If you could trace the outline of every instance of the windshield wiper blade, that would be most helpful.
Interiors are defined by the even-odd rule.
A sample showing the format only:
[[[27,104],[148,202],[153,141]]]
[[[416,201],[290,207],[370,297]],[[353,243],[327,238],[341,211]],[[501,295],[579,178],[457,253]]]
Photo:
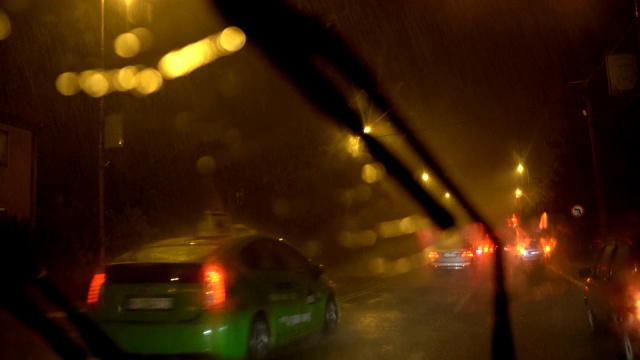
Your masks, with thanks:
[[[284,4],[278,1],[216,1],[218,7],[231,23],[239,26],[266,54],[271,61],[292,80],[299,89],[319,108],[342,125],[346,125],[350,130],[363,137],[373,155],[381,161],[404,187],[424,208],[440,228],[451,228],[454,224],[454,217],[432,198],[415,180],[397,158],[380,145],[376,139],[363,133],[360,115],[351,108],[336,85],[327,79],[325,73],[314,64],[314,58],[320,57],[331,61],[324,54],[333,52],[333,47],[340,46],[339,51],[348,51],[337,37],[331,37],[326,30],[310,19],[291,12]],[[323,52],[316,52],[319,48]]]
[[[414,197],[441,228],[448,228],[454,225],[454,217],[435,201],[415,180],[405,166],[372,136],[363,133],[360,117],[349,105],[338,85],[327,78],[327,74],[318,67],[317,58],[322,59],[341,75],[341,79],[363,89],[379,109],[386,109],[389,121],[404,135],[407,142],[430,170],[456,198],[472,219],[483,224],[489,224],[467,200],[424,145],[416,138],[386,96],[379,91],[380,86],[373,80],[372,74],[341,39],[318,23],[316,19],[298,13],[289,8],[284,1],[244,0],[216,0],[216,6],[231,23],[240,27],[254,43],[258,45],[271,61],[292,80],[297,87],[321,110],[362,137],[373,155],[384,164],[396,178]],[[508,312],[508,303],[505,287],[502,254],[498,251],[495,258],[495,280],[496,284],[495,305],[495,322],[492,340],[492,359],[515,359],[515,350]],[[500,242],[494,233],[490,231],[490,238],[500,249]]]

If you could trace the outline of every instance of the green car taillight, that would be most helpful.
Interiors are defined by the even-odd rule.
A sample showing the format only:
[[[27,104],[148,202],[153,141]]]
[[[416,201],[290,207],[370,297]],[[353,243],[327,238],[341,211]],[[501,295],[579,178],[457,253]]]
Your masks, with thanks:
[[[87,306],[97,306],[99,302],[100,292],[103,285],[105,281],[105,273],[98,273],[93,276],[88,292],[87,297]]]
[[[205,309],[209,309],[224,303],[226,299],[225,276],[224,272],[220,266],[207,264],[203,266],[203,278],[204,300],[203,306]]]

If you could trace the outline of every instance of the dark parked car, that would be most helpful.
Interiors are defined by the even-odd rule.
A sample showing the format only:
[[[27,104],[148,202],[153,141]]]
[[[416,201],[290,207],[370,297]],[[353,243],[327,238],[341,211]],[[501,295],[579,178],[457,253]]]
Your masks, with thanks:
[[[640,246],[624,241],[615,241],[605,245],[598,256],[597,264],[592,268],[582,268],[579,272],[581,277],[587,278],[586,290],[584,299],[588,318],[592,328],[597,333],[603,332],[616,337],[619,341],[625,359],[634,359],[636,354],[640,354],[640,313],[639,309],[640,301]]]

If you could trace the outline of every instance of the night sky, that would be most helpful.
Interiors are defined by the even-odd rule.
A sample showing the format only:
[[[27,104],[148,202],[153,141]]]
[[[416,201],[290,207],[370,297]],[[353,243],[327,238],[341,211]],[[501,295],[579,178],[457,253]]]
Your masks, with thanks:
[[[557,175],[554,169],[566,167],[558,153],[559,134],[575,125],[584,136],[581,89],[569,82],[586,79],[599,70],[605,55],[622,39],[627,39],[633,16],[633,1],[590,0],[570,1],[452,0],[361,1],[296,1],[295,6],[303,13],[313,15],[327,28],[338,33],[362,59],[418,137],[434,151],[449,174],[485,216],[497,223],[516,208],[513,192],[519,181],[515,169],[520,160],[526,165],[528,184],[549,184]],[[104,97],[106,114],[124,117],[125,148],[107,150],[106,187],[107,206],[117,213],[129,207],[143,209],[155,223],[173,222],[176,229],[211,203],[211,188],[217,189],[225,205],[238,219],[273,231],[322,233],[328,228],[368,228],[381,221],[417,213],[420,208],[392,184],[378,183],[371,185],[372,196],[346,206],[342,194],[362,184],[361,167],[372,160],[365,155],[355,158],[347,152],[349,133],[316,109],[269,63],[250,38],[242,50],[196,70],[186,77],[165,81],[161,90],[143,98],[126,93],[112,93]],[[12,34],[0,43],[1,86],[0,105],[5,122],[33,128],[39,138],[39,202],[45,205],[52,194],[62,193],[90,213],[95,210],[97,122],[100,102],[82,93],[66,97],[55,91],[56,76],[67,71],[79,72],[100,66],[100,1],[45,1],[7,0],[0,4],[12,22]],[[105,1],[105,68],[140,64],[154,67],[164,53],[223,30],[228,25],[206,1],[165,1],[133,0],[128,9],[119,1]],[[362,111],[364,125],[372,125],[372,134],[403,157],[418,175],[424,168],[404,152],[402,135],[390,128],[383,111],[357,100],[362,94],[354,88],[349,100]],[[154,34],[153,46],[136,57],[124,60],[113,53],[114,36],[137,27],[145,27]],[[196,159],[210,154],[217,164],[213,179],[204,178],[196,172]],[[582,163],[590,164],[590,150],[583,136],[574,139]],[[585,193],[564,200],[592,202],[591,175],[585,175]],[[540,203],[541,186],[530,185],[529,203]],[[433,195],[441,200],[441,188]]]

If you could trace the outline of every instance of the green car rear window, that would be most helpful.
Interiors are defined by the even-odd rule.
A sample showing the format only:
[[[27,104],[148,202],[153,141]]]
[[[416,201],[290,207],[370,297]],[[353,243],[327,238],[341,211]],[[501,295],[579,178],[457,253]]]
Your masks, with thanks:
[[[116,259],[116,262],[199,262],[204,260],[221,246],[208,244],[207,245],[197,244],[193,245],[182,245],[156,246],[143,248],[126,254]]]

